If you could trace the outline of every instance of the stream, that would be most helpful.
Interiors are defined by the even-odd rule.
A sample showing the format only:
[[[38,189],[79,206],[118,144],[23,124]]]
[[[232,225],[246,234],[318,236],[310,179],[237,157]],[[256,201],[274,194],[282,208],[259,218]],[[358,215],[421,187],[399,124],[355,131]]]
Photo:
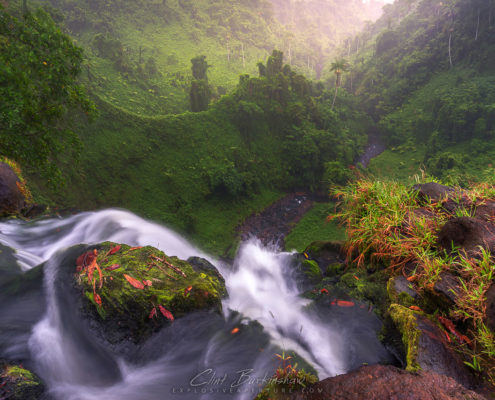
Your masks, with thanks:
[[[278,365],[276,354],[295,352],[301,359],[301,364],[316,371],[320,379],[345,373],[362,365],[393,361],[393,357],[375,337],[382,324],[366,307],[322,307],[300,296],[301,289],[292,272],[293,256],[252,238],[243,242],[232,265],[211,258],[168,228],[143,219],[127,211],[111,209],[97,212],[86,212],[65,218],[47,219],[34,222],[7,221],[0,224],[0,311],[0,358],[18,361],[38,374],[46,384],[51,398],[64,400],[123,399],[253,399],[273,375]],[[127,344],[118,348],[105,345],[96,338],[87,321],[74,312],[74,305],[61,282],[61,276],[83,247],[74,245],[99,243],[104,241],[112,241],[133,246],[155,246],[169,255],[175,255],[183,259],[193,256],[204,257],[216,265],[225,279],[229,296],[223,300],[223,315],[209,312],[197,312],[178,319],[152,336],[142,345]],[[34,267],[44,263],[43,271]]]

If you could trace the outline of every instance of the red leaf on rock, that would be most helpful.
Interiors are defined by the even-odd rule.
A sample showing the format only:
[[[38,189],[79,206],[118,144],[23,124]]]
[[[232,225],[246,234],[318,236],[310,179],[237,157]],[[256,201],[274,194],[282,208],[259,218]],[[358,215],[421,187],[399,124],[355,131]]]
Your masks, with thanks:
[[[136,247],[132,247],[127,251],[133,251],[139,249],[140,249],[144,246],[138,246]]]
[[[235,334],[239,332],[239,328],[235,327],[237,328],[232,329],[231,334]]]
[[[128,275],[124,274],[125,279],[134,287],[138,289],[144,289],[144,285],[138,280]]]
[[[174,320],[174,318],[170,311],[169,311],[163,307],[164,306],[159,305],[160,312],[161,312],[163,316],[164,316],[168,319],[172,321]]]
[[[188,286],[184,291],[184,296],[188,295],[191,290],[192,290],[192,286]]]
[[[422,309],[420,307],[412,305],[413,306],[411,306],[408,308],[414,311],[422,312]]]
[[[148,287],[152,286],[152,281],[148,280],[143,280],[143,284],[146,286],[150,286]]]
[[[112,264],[114,265],[105,268],[105,270],[112,271],[117,269],[121,267],[120,266],[119,264]]]
[[[121,248],[121,246],[119,245],[117,245],[108,252],[107,255],[112,255],[118,252]]]
[[[101,306],[102,305],[102,301],[100,296],[96,293],[94,293],[93,298],[94,296],[94,301],[99,305],[97,306]]]
[[[156,309],[157,308],[153,307],[149,315],[149,319],[153,319],[151,318],[156,317],[157,313]]]
[[[351,301],[337,300],[337,306],[342,307],[354,307],[355,304],[352,302]]]
[[[328,294],[329,293],[327,289],[324,288],[320,290],[320,293],[323,294]]]

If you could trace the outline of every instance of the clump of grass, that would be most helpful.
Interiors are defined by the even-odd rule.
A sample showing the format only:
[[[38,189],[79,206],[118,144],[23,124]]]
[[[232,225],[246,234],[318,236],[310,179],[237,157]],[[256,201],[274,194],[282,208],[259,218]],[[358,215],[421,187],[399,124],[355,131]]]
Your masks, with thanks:
[[[459,343],[457,350],[464,354],[467,359],[466,363],[478,373],[482,371],[492,385],[495,384],[495,336],[484,324],[486,317],[486,292],[493,283],[495,267],[491,253],[482,247],[477,258],[459,249],[447,252],[437,247],[437,235],[448,219],[457,216],[472,216],[476,206],[495,198],[495,187],[488,183],[477,183],[468,190],[456,189],[453,200],[458,200],[458,210],[452,215],[442,207],[443,201],[419,205],[416,192],[395,181],[381,181],[362,177],[359,181],[335,192],[341,202],[341,209],[337,216],[346,227],[348,238],[346,244],[348,262],[355,263],[359,268],[376,263],[386,266],[391,274],[402,272],[410,282],[415,284],[418,290],[431,292],[441,273],[447,271],[457,276],[461,286],[453,307],[449,310],[451,318],[457,321],[463,321],[468,328],[466,332],[470,339],[468,343]],[[416,179],[418,183],[429,181],[427,176]]]

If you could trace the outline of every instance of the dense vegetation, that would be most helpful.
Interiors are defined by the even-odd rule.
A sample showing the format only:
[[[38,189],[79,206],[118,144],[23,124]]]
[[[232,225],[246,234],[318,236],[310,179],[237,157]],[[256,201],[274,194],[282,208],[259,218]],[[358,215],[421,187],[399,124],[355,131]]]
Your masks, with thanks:
[[[62,123],[69,111],[82,109],[85,113],[92,112],[93,106],[75,79],[80,71],[83,54],[81,49],[74,45],[69,37],[63,34],[48,15],[40,9],[35,13],[24,10],[23,17],[17,18],[9,14],[0,4],[0,96],[2,100],[0,104],[0,147],[2,156],[12,158],[21,163],[38,170],[46,179],[54,180],[61,174],[56,162],[62,152],[80,150],[80,139],[67,125]],[[70,156],[77,157],[79,151],[74,151]]]
[[[92,92],[108,102],[139,114],[152,115],[185,112],[188,108],[189,89],[191,81],[190,59],[205,53],[212,67],[208,72],[215,99],[236,87],[240,73],[255,74],[257,69],[256,64],[267,57],[275,47],[286,54],[286,62],[308,76],[320,77],[331,57],[331,53],[345,38],[356,33],[366,20],[374,20],[379,16],[382,3],[374,1],[364,6],[360,0],[316,0],[303,3],[290,0],[211,1],[173,0],[140,0],[134,1],[116,0],[101,2],[89,0],[38,0],[32,4],[42,4],[85,49],[87,60],[83,77],[91,87]]]
[[[400,0],[384,8],[384,14],[374,25],[369,27],[354,39],[353,49],[361,43],[360,50],[352,56],[353,67],[345,86],[358,95],[369,113],[378,124],[379,130],[392,150],[383,155],[390,162],[393,152],[400,153],[400,169],[407,170],[402,176],[423,166],[433,175],[446,179],[452,179],[464,175],[473,178],[490,165],[486,160],[493,156],[493,135],[495,131],[495,79],[494,6],[494,1],[463,0],[441,1]]]
[[[486,293],[493,281],[493,258],[487,246],[474,249],[464,249],[460,245],[446,250],[439,242],[439,233],[448,221],[469,217],[485,218],[480,206],[493,201],[495,194],[492,178],[489,182],[475,185],[466,190],[457,187],[441,200],[418,197],[418,192],[403,184],[393,180],[377,180],[363,179],[337,192],[342,202],[342,211],[338,216],[345,222],[348,236],[346,244],[349,261],[373,271],[377,264],[384,266],[391,275],[403,274],[410,283],[410,287],[421,292],[420,300],[407,299],[403,305],[427,314],[434,320],[443,315],[454,320],[457,325],[469,338],[453,331],[457,351],[464,355],[466,364],[485,377],[493,384],[495,380],[495,340],[493,332],[487,327],[487,302]],[[449,290],[453,295],[453,304],[443,305],[439,300],[435,300],[435,286],[446,272],[458,283]],[[416,182],[431,182],[431,177],[424,176]],[[455,239],[461,243],[464,239],[460,237]]]

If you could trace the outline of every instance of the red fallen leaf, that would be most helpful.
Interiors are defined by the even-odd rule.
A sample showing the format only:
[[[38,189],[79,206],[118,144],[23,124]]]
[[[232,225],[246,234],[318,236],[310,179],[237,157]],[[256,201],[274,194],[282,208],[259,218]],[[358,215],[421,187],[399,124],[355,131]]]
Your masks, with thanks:
[[[152,286],[152,281],[148,280],[143,280],[143,284],[146,286],[150,286],[148,287]]]
[[[352,302],[351,301],[337,300],[337,306],[342,307],[354,307],[355,304]]]
[[[423,311],[420,307],[412,305],[413,306],[411,306],[408,308],[414,311],[416,311],[423,312]]]
[[[102,303],[101,297],[96,293],[94,293],[93,296],[94,300],[98,305],[99,306],[101,307]]]
[[[320,293],[323,294],[328,294],[329,293],[327,289],[324,288],[320,290]]]
[[[416,276],[412,275],[414,276],[410,276],[406,278],[408,280],[406,281],[412,282],[416,280],[417,279]]]
[[[336,301],[334,299],[331,303],[332,307],[334,305],[336,305]]]
[[[119,264],[112,264],[114,265],[105,268],[105,270],[112,271],[117,269],[121,267],[120,266]]]
[[[451,339],[449,335],[446,331],[443,331],[445,335],[448,342],[451,343]]]
[[[456,330],[452,321],[448,319],[441,316],[439,316],[438,319],[446,329],[448,329],[457,339],[461,344],[465,342],[464,335],[459,334]]]
[[[238,333],[239,332],[239,328],[235,327],[237,328],[232,329],[231,333],[232,335]]]
[[[360,280],[359,277],[358,277],[355,275],[353,275],[354,279],[358,280],[359,281]]]
[[[108,255],[112,255],[116,253],[121,249],[121,245],[118,245],[116,246],[110,250],[109,251],[107,254]]]
[[[174,320],[174,318],[170,311],[169,311],[163,307],[164,306],[159,305],[160,312],[161,312],[163,316],[164,316],[168,319],[172,321]]]
[[[95,259],[97,255],[97,251],[95,250],[93,251],[89,251],[82,254],[77,258],[76,262],[76,266],[79,267],[85,267],[91,264],[94,259]]]
[[[138,289],[144,289],[144,285],[138,280],[126,274],[124,274],[125,279],[134,287]]]
[[[192,286],[188,286],[184,291],[184,296],[188,295],[191,290],[192,290]]]
[[[133,251],[139,249],[140,249],[144,246],[135,246],[137,247],[132,247],[127,251]]]
[[[149,319],[153,319],[151,318],[156,317],[157,313],[156,309],[157,308],[153,307],[149,315]]]

